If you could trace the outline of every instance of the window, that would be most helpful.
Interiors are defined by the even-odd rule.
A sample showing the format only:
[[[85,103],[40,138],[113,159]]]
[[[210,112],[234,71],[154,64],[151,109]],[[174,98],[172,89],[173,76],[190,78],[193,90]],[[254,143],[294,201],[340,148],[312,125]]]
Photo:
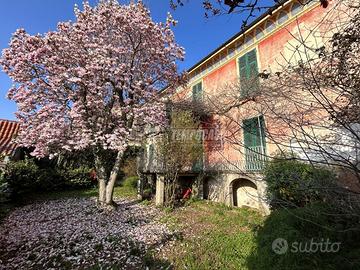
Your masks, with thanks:
[[[256,39],[258,39],[258,40],[264,36],[264,33],[262,29],[261,28],[257,28],[256,31]]]
[[[292,5],[291,10],[291,15],[294,16],[300,12],[303,8],[303,5],[299,4],[301,3],[296,2]]]
[[[241,51],[244,47],[244,42],[242,39],[241,41],[237,41],[235,44],[236,51],[237,53]]]
[[[265,152],[266,147],[265,132],[265,125],[264,118],[262,115],[260,116],[244,120],[243,123],[243,127],[245,154],[245,160],[246,164],[245,165],[247,170],[252,171],[261,170],[263,167],[266,159]]]
[[[239,59],[239,70],[241,89],[241,97],[246,97],[256,92],[259,88],[258,67],[257,62],[256,49],[253,49],[253,50],[247,53],[241,57]]]
[[[202,99],[202,82],[198,82],[200,83],[195,84],[192,88],[193,101],[201,101]]]
[[[268,33],[275,29],[275,27],[276,27],[274,22],[270,20],[269,19],[266,23],[265,27],[265,31]]]
[[[228,56],[230,59],[233,55],[234,57],[235,52],[235,48],[233,47],[234,48],[229,48],[228,51]]]
[[[252,34],[248,34],[250,35],[246,36],[245,41],[245,46],[248,46],[252,44],[254,40],[254,36],[253,38]]]
[[[260,116],[244,120],[243,122],[244,138],[244,143],[245,147],[251,149],[255,147],[265,147],[265,131],[264,118],[262,115]]]
[[[283,24],[288,18],[288,14],[284,11],[280,12],[280,13],[277,20],[278,22],[278,24]]]

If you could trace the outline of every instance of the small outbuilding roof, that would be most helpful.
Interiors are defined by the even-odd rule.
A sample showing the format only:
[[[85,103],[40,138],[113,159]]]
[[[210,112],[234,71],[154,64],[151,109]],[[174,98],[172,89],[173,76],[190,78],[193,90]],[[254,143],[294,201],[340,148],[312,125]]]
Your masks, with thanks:
[[[4,156],[13,155],[17,147],[17,145],[13,140],[16,136],[18,134],[20,126],[18,122],[9,120],[0,119],[0,155],[6,155]]]

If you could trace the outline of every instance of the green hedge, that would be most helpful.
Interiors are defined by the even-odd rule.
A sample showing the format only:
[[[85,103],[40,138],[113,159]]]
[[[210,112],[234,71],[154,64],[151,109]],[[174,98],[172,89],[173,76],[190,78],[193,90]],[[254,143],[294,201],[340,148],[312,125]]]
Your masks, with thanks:
[[[335,182],[335,175],[330,171],[322,167],[315,167],[309,164],[298,161],[294,159],[274,159],[268,163],[263,174],[267,185],[267,196],[273,208],[286,207],[301,207],[313,202],[324,201],[324,196],[321,194],[328,188],[332,188]]]
[[[5,168],[3,177],[3,181],[7,183],[9,189],[13,195],[31,192],[42,191],[47,191],[67,189],[89,188],[97,184],[93,181],[90,176],[91,169],[88,167],[82,167],[68,170],[50,167],[44,168],[39,167],[33,159],[27,159],[20,161],[8,163]]]
[[[90,176],[92,169],[88,167],[83,166],[78,168],[77,168],[66,171],[63,172],[63,177],[65,178],[65,182],[66,186],[73,188],[88,188],[96,185],[97,184]]]

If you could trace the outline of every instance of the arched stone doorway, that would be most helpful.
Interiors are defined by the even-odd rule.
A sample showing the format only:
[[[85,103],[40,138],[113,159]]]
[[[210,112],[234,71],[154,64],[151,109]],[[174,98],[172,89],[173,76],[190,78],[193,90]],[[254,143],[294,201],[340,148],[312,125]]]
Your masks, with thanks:
[[[219,188],[218,183],[215,178],[211,177],[213,176],[208,176],[203,179],[203,199],[205,200],[209,200],[216,201],[219,195]]]
[[[253,182],[247,179],[235,179],[232,183],[232,185],[233,206],[237,206],[240,207],[245,206],[254,208],[258,208],[259,206],[259,200],[258,196],[257,187]]]
[[[203,199],[205,200],[209,200],[210,190],[210,183],[209,185],[210,180],[209,177],[206,177],[203,181]]]

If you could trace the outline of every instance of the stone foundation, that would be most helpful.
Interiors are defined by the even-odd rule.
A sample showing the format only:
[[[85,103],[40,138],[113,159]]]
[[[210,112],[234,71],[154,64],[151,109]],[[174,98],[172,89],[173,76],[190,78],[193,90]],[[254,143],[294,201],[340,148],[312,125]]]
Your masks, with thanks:
[[[223,203],[230,206],[247,207],[256,208],[265,214],[269,214],[270,210],[265,197],[266,184],[260,174],[223,173],[212,173],[204,176],[201,181],[197,185],[197,189],[196,196],[202,199]],[[161,174],[156,174],[156,184],[155,203],[160,206],[164,204],[164,191],[165,187],[164,182],[164,176]]]

